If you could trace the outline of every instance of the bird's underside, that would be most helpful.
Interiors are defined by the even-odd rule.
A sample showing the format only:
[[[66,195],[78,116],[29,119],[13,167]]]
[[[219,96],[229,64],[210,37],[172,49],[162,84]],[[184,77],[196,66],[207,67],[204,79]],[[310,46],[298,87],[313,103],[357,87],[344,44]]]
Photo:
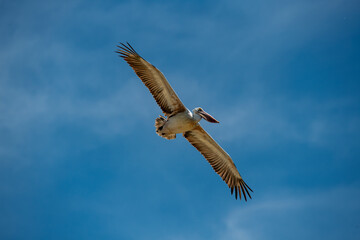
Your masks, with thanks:
[[[215,123],[219,122],[200,108],[195,108],[191,113],[183,104],[162,73],[155,67],[145,60],[133,49],[128,42],[127,45],[120,43],[116,52],[129,64],[148,89],[164,113],[165,117],[161,116],[155,120],[156,134],[167,139],[172,139],[176,138],[176,134],[181,133],[207,160],[214,169],[226,183],[231,190],[231,193],[235,192],[235,199],[244,197],[246,202],[247,196],[251,198],[250,193],[251,189],[243,180],[231,158],[213,139],[200,125],[199,122],[202,119]]]
[[[156,118],[155,123],[156,133],[160,136],[169,140],[177,138],[176,137],[176,133],[171,133],[169,132],[167,133],[163,131],[164,129],[164,125],[166,124],[167,120],[165,117],[160,115],[159,118]]]
[[[168,139],[174,139],[178,133],[183,133],[187,131],[192,130],[198,123],[192,119],[192,114],[187,108],[185,111],[177,113],[177,114],[170,117],[166,119],[165,117],[161,116],[155,120],[156,133],[160,136],[165,138]]]

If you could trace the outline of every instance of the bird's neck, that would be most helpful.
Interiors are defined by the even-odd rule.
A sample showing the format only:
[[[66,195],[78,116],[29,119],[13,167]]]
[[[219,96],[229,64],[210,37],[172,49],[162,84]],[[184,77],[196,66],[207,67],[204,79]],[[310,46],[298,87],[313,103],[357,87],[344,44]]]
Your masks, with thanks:
[[[196,122],[198,122],[203,118],[201,116],[194,111],[192,112],[193,118]]]

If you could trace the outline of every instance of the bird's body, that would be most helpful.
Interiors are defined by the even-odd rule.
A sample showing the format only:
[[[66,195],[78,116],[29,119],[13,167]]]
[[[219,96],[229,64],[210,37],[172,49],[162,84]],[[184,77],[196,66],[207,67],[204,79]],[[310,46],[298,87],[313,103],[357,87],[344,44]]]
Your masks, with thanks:
[[[148,88],[165,115],[165,117],[161,116],[155,120],[156,133],[160,136],[167,139],[172,139],[176,138],[176,134],[182,133],[185,138],[206,158],[216,172],[218,173],[231,189],[231,194],[235,189],[235,197],[241,197],[241,192],[245,199],[247,194],[251,198],[249,191],[253,190],[244,182],[231,158],[212,138],[199,124],[200,120],[203,119],[213,123],[218,123],[218,121],[200,107],[196,108],[191,111],[185,107],[162,73],[155,67],[142,58],[130,45],[121,44],[117,52],[122,56],[134,70],[138,76]]]
[[[190,110],[186,109],[186,111],[180,112],[168,118],[159,133],[172,134],[184,133],[185,132],[193,129],[201,119],[200,115],[193,114]]]

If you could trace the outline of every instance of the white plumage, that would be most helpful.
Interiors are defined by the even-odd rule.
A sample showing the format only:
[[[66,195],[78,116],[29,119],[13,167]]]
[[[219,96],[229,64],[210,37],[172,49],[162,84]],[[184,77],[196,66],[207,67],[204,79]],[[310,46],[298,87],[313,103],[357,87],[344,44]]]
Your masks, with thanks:
[[[251,189],[243,180],[231,158],[213,139],[200,125],[199,122],[202,119],[215,123],[219,122],[209,114],[205,112],[202,108],[196,108],[192,111],[188,110],[183,104],[162,73],[155,67],[141,57],[132,47],[128,42],[127,45],[120,43],[116,52],[128,63],[150,91],[156,101],[162,110],[166,117],[161,116],[155,120],[156,134],[167,139],[172,139],[176,138],[176,134],[182,133],[185,138],[206,158],[213,168],[227,184],[231,189],[231,193],[235,192],[235,198],[243,196],[247,201],[247,196],[251,197],[250,193]]]

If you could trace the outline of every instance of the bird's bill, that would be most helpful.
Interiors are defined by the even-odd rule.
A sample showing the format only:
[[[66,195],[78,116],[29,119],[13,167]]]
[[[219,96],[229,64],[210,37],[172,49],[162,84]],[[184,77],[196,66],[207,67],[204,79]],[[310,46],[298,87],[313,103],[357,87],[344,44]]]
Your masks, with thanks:
[[[220,122],[216,120],[216,119],[206,112],[202,110],[202,111],[199,112],[199,115],[204,119],[209,122],[214,123],[218,123]]]

